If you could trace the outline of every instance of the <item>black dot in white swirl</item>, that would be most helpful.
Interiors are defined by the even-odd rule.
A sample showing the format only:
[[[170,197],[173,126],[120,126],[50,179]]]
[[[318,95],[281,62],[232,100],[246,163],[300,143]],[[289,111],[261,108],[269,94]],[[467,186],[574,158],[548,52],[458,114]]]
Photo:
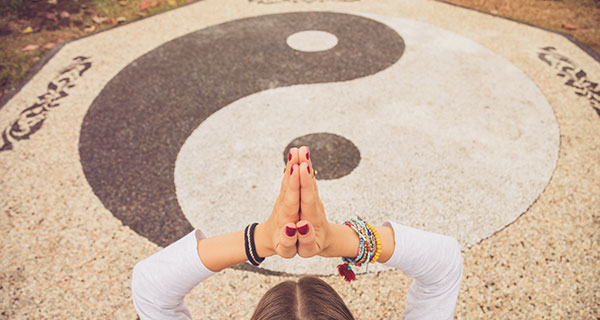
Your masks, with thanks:
[[[360,161],[360,152],[356,146],[349,140],[339,135],[323,132],[304,135],[295,139],[287,145],[283,152],[284,164],[288,161],[288,150],[293,147],[310,146],[310,155],[314,168],[317,172],[316,178],[319,180],[330,180],[340,178],[351,173],[353,169],[357,167]]]

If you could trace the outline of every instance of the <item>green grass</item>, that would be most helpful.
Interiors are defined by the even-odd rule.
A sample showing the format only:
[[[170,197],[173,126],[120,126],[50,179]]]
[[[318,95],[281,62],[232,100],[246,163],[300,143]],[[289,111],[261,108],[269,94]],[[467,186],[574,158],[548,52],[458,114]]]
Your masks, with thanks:
[[[0,46],[0,90],[7,89],[15,85],[26,76],[27,72],[44,56],[45,50],[38,50],[27,52],[20,52],[20,48],[15,48],[15,40],[6,42],[9,44],[5,46],[4,45]]]
[[[19,15],[24,13],[27,9],[27,7],[24,0],[0,0],[0,15],[5,15],[10,14]]]
[[[92,20],[93,16],[113,18],[125,17],[125,21],[137,20],[143,16],[161,12],[185,4],[188,0],[156,0],[155,6],[142,11],[140,7],[144,1],[154,2],[151,0],[127,0],[127,5],[120,5],[118,0],[94,0],[90,2],[83,0],[58,0],[62,1],[69,1],[68,3],[62,2],[62,7],[79,7],[83,3],[87,3],[87,11],[91,11],[91,14],[84,14],[82,9],[79,13],[72,12],[70,16],[71,21],[81,21],[81,25],[68,27],[53,31],[43,30],[37,30],[33,33],[25,34],[21,33],[31,22],[25,18],[25,23],[14,22],[21,16],[35,16],[35,12],[28,12],[28,0],[0,0],[0,28],[12,29],[12,34],[0,36],[0,96],[25,78],[27,73],[49,50],[42,47],[47,43],[52,42],[59,38],[67,40],[79,37],[86,34],[83,29],[87,26],[95,26],[95,32],[113,26],[112,22],[105,23],[99,25]],[[26,52],[22,51],[24,47],[31,44],[38,45],[38,49]]]

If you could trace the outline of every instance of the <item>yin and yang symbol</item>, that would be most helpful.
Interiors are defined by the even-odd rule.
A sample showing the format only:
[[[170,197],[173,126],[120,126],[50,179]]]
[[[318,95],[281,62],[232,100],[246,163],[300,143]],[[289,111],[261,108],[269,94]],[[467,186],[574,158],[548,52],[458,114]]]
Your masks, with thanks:
[[[163,247],[197,227],[210,236],[240,230],[249,223],[267,219],[278,191],[287,147],[306,141],[314,145],[312,156],[319,174],[319,189],[330,221],[339,222],[358,215],[375,224],[390,220],[456,237],[463,245],[472,245],[496,232],[524,213],[548,183],[556,163],[559,131],[550,105],[528,77],[508,61],[471,40],[419,22],[392,17],[323,12],[307,12],[270,15],[238,20],[200,30],[162,45],[131,63],[111,80],[91,105],[81,128],[80,153],[83,170],[96,195],[113,215],[140,235]],[[260,266],[267,270],[294,273],[333,274],[338,260],[317,258],[288,260],[271,257]]]

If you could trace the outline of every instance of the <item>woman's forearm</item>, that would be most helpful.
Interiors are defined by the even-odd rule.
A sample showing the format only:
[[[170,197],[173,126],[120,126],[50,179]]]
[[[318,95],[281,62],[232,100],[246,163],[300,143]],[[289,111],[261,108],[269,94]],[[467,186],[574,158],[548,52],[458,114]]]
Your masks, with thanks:
[[[214,272],[218,272],[229,267],[239,264],[247,260],[244,247],[244,235],[243,231],[238,231],[226,234],[204,239],[198,241],[197,248],[198,255],[205,266],[210,270]]]
[[[386,223],[386,226],[376,227],[382,243],[382,250],[379,261],[402,271],[409,276],[415,278],[407,293],[407,306],[403,314],[403,318],[410,319],[452,319],[461,281],[463,267],[460,246],[456,240],[450,237],[420,230],[394,223]],[[354,257],[358,254],[359,238],[356,232],[348,226],[337,224],[329,224],[329,230],[332,240],[321,255],[329,257]]]
[[[407,293],[407,306],[402,317],[406,319],[452,319],[460,287],[463,270],[463,265],[460,246],[456,239],[443,235],[407,227],[393,222],[389,222],[395,233],[395,252],[385,265],[402,270],[405,274],[416,279],[410,286]]]
[[[134,267],[132,277],[132,298],[136,309],[141,319],[174,319],[191,318],[191,315],[184,302],[185,295],[200,282],[211,276],[213,272],[205,267],[198,257],[197,250],[198,239],[205,238],[201,231],[195,230],[172,244],[139,262]]]
[[[197,249],[198,255],[205,266],[214,273],[241,263],[247,261],[245,250],[244,235],[244,230],[234,232],[200,240],[198,240]],[[269,235],[265,228],[264,224],[259,224],[256,228],[254,234],[254,239],[258,255],[263,258],[275,254],[269,245],[270,241]]]
[[[321,255],[328,257],[356,257],[358,253],[359,241],[358,234],[351,228],[345,225],[331,223],[329,226],[332,240],[325,251]],[[378,262],[386,262],[393,255],[395,245],[394,232],[392,228],[388,226],[382,226],[378,227],[375,227],[379,234],[382,245],[380,257]]]

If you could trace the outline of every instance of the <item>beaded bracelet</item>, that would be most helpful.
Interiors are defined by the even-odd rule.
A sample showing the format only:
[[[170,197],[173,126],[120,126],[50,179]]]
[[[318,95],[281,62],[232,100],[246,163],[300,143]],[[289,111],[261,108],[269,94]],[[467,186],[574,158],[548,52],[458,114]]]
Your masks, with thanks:
[[[370,230],[369,232],[367,228],[365,223],[360,223],[361,227],[360,230],[360,234],[365,240],[365,249],[366,253],[362,258],[356,265],[360,267],[363,264],[371,259],[373,255],[372,240],[370,236]]]
[[[375,238],[375,244],[376,248],[374,256],[370,262],[370,263],[374,263],[377,262],[380,256],[381,252],[381,247],[382,247],[380,238],[378,232],[374,227],[369,224],[367,224],[368,227],[371,231]]]
[[[372,260],[375,254],[376,248],[376,239],[371,229],[369,224],[363,221],[358,221],[361,223],[359,223],[361,227],[361,233],[368,241],[364,242],[367,247],[367,251],[368,255],[367,255],[361,260],[361,264],[363,263],[367,263]]]
[[[369,249],[368,245],[370,240],[367,233],[365,231],[366,226],[363,222],[357,219],[352,219],[345,222],[344,224],[352,228],[359,236],[359,248],[358,254],[354,260],[348,257],[343,258],[343,260],[354,265],[361,266],[364,261],[368,259],[369,253],[368,251]]]
[[[381,250],[381,243],[377,231],[370,225],[359,219],[351,219],[343,223],[353,229],[359,235],[359,243],[358,254],[354,259],[349,257],[343,257],[342,259],[344,263],[337,266],[339,274],[343,276],[347,282],[355,280],[356,276],[350,265],[351,264],[359,267],[364,263],[373,263],[378,260]]]
[[[245,252],[249,262],[255,266],[258,266],[262,262],[263,262],[265,258],[260,258],[257,252],[254,239],[254,232],[256,227],[259,223],[254,223],[249,225],[245,228],[244,235]]]

